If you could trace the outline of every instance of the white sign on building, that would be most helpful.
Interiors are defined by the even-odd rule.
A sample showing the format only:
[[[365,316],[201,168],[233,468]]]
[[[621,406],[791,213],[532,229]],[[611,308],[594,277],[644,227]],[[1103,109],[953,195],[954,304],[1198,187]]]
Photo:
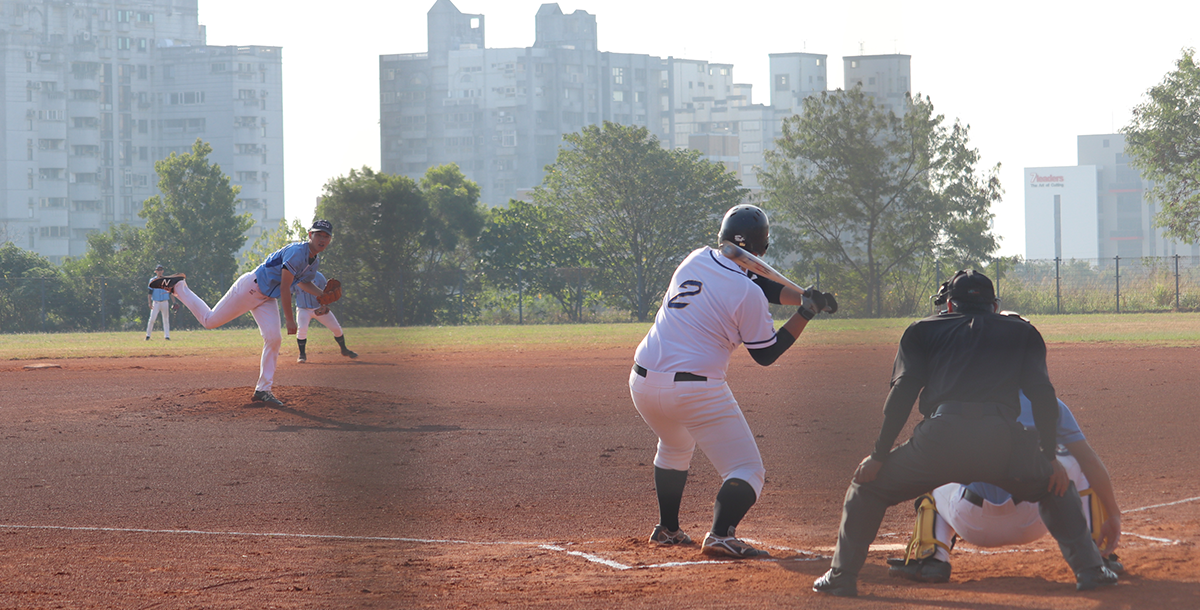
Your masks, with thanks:
[[[1097,170],[1095,165],[1079,166],[1025,168],[1025,223],[1026,259],[1095,259],[1099,257]]]

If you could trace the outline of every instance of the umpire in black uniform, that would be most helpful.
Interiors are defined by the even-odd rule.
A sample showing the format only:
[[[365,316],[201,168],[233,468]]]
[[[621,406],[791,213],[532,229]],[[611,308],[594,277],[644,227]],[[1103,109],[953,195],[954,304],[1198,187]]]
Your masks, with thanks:
[[[1019,316],[999,314],[993,284],[984,274],[970,270],[957,272],[935,296],[935,303],[947,310],[909,325],[900,341],[881,430],[872,453],[859,464],[845,498],[838,540],[830,570],[813,584],[814,591],[841,596],[857,596],[857,577],[888,507],[916,497],[946,483],[990,482],[1010,492],[1016,501],[1039,502],[1040,515],[1075,574],[1077,591],[1115,584],[1118,576],[1106,568],[1090,535],[1077,491],[1055,456],[1058,409],[1055,391],[1048,377],[1045,342],[1036,328]],[[893,450],[893,445],[920,394],[919,412],[924,416],[907,442]],[[1027,430],[1018,423],[1020,388],[1031,400],[1037,432]]]

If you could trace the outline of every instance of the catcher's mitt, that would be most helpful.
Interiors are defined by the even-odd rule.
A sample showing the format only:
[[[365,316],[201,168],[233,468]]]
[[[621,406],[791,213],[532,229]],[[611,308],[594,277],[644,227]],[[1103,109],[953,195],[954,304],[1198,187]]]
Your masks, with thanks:
[[[318,316],[322,316],[330,312],[328,305],[322,305],[313,311],[313,315]]]
[[[335,279],[329,279],[324,289],[323,294],[316,299],[320,305],[328,305],[340,299],[342,295],[341,284],[339,280]]]

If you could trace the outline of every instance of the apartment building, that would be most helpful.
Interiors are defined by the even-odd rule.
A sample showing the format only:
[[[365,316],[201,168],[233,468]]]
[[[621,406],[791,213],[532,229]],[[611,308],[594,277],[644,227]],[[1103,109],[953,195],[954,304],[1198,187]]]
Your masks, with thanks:
[[[188,152],[197,137],[213,144],[212,157],[242,190],[242,210],[251,212],[256,222],[250,237],[275,227],[284,215],[282,125],[281,50],[276,47],[208,47],[204,27],[198,24],[197,0],[0,2],[0,87],[5,92],[0,98],[0,150],[5,166],[0,175],[0,242],[7,240],[57,262],[85,253],[87,235],[116,223],[143,224],[137,216],[144,200],[158,193],[154,162],[174,152]]]
[[[597,48],[596,16],[581,10],[565,15],[557,4],[543,4],[535,16],[536,39],[532,48],[488,49],[485,43],[485,16],[460,12],[450,0],[437,0],[428,13],[428,52],[380,56],[382,171],[419,179],[429,167],[454,162],[481,187],[483,203],[499,206],[540,184],[545,166],[554,162],[563,136],[604,121],[646,127],[664,146],[697,150],[707,159],[722,163],[753,191],[759,188],[757,172],[781,131],[782,121],[800,111],[803,98],[827,90],[827,56],[807,53],[771,54],[772,87],[769,105],[753,103],[751,85],[736,83],[733,65],[682,58],[603,52]],[[909,55],[847,57],[847,84],[863,79],[863,87],[890,105],[909,81]]]

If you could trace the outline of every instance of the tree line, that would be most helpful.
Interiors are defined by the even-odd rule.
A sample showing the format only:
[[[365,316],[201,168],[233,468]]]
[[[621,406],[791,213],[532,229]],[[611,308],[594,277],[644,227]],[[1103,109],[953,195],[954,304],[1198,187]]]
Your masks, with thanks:
[[[822,93],[804,100],[802,112],[784,121],[781,135],[757,172],[763,191],[751,194],[723,164],[706,161],[697,151],[665,148],[646,128],[605,122],[565,136],[558,156],[528,200],[490,209],[479,202],[480,188],[453,165],[430,168],[420,180],[360,168],[326,182],[315,215],[335,224],[335,238],[321,262],[325,274],[351,278],[338,314],[344,322],[361,325],[428,325],[466,322],[485,307],[549,303],[568,321],[584,320],[586,306],[627,312],[627,320],[649,321],[677,263],[692,249],[713,243],[722,213],[747,200],[769,211],[773,238],[768,260],[794,278],[836,293],[846,315],[903,316],[925,313],[931,289],[956,269],[997,263],[990,206],[1000,199],[999,167],[979,168],[980,153],[969,145],[969,126],[937,114],[929,97],[911,96],[897,114],[858,88]],[[0,332],[32,330],[28,302],[41,302],[40,329],[61,330],[134,327],[145,323],[144,295],[130,300],[121,281],[107,292],[94,278],[148,278],[156,263],[187,274],[189,287],[213,304],[240,273],[253,268],[278,247],[306,238],[306,224],[293,220],[263,233],[238,261],[252,219],[235,211],[239,188],[208,157],[212,147],[198,140],[189,154],[173,154],[155,164],[161,195],[148,199],[139,213],[146,227],[119,225],[89,236],[86,254],[58,265],[9,243],[0,246]],[[1187,48],[1173,72],[1149,92],[1125,131],[1132,163],[1153,181],[1148,194],[1163,205],[1155,222],[1190,244],[1200,233],[1200,71]],[[29,278],[55,280],[34,287]],[[195,323],[184,316],[177,324],[185,328]]]

